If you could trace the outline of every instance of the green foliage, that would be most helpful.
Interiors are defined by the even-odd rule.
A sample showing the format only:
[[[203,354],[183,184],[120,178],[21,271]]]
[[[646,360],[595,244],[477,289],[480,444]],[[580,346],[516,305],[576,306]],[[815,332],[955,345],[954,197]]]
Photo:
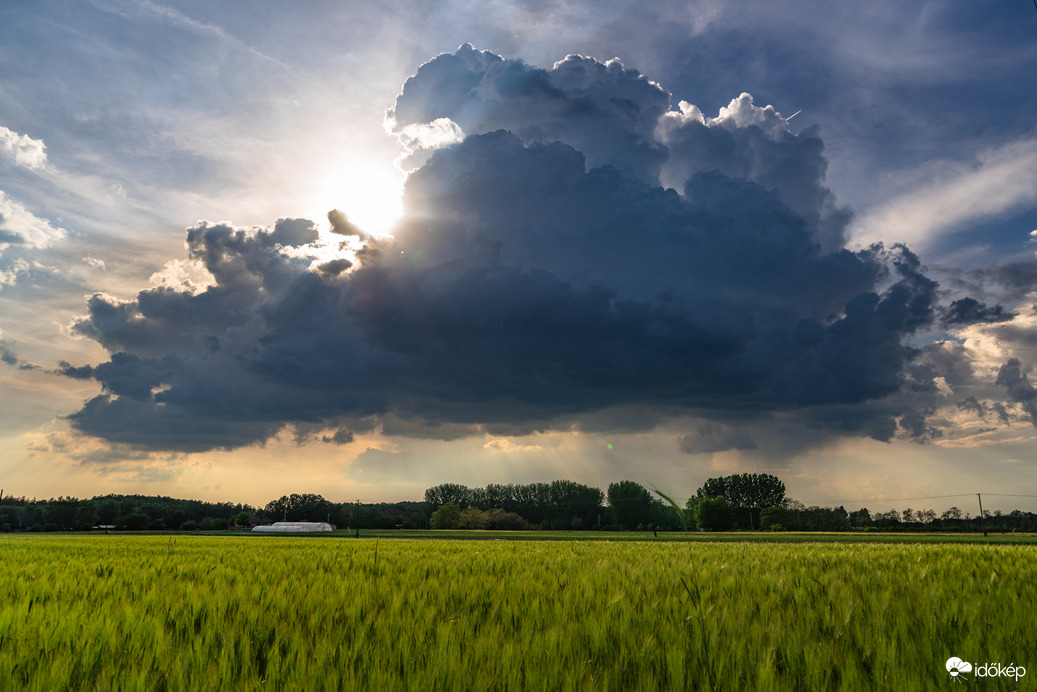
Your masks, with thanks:
[[[546,527],[569,528],[574,518],[579,518],[585,527],[597,525],[597,520],[604,498],[600,489],[565,480],[558,480],[551,483],[535,483],[524,485],[502,484],[492,484],[485,487],[472,489],[460,484],[442,484],[426,489],[424,501],[434,509],[451,502],[462,509],[472,508],[485,511],[500,509],[507,513],[514,513],[530,523],[546,522]]]
[[[527,521],[514,512],[505,512],[503,509],[497,508],[486,511],[488,528],[494,530],[523,530],[527,528]]]
[[[718,531],[729,530],[734,527],[734,513],[728,501],[722,496],[711,498],[700,498],[695,505],[695,518],[698,526],[705,529]]]
[[[742,529],[757,528],[761,527],[760,512],[764,508],[782,506],[786,500],[784,483],[775,476],[768,474],[744,473],[708,479],[696,493],[699,498],[707,498],[724,497],[732,509],[735,526]]]
[[[743,509],[753,509],[758,510],[769,507],[780,506],[785,502],[785,487],[783,482],[775,476],[768,474],[742,473],[707,480],[697,492],[698,497],[724,497],[736,512]]]
[[[461,484],[451,483],[445,483],[427,489],[424,496],[425,502],[434,508],[438,508],[448,503],[456,505],[462,509],[466,509],[472,504],[473,498],[473,491],[466,486]]]
[[[134,512],[123,517],[118,526],[127,530],[138,531],[146,529],[150,522],[148,516],[140,512]]]
[[[439,508],[431,517],[430,524],[433,529],[497,530],[522,530],[527,528],[527,523],[523,518],[512,512],[506,512],[502,509],[480,510],[472,507],[462,510],[451,502]]]
[[[650,525],[654,523],[653,512],[653,500],[648,490],[634,481],[625,480],[609,484],[606,495],[610,507],[617,523],[628,530],[640,525]]]
[[[199,529],[209,531],[218,530],[224,530],[228,528],[228,524],[227,520],[213,517],[204,517],[199,524]]]
[[[455,528],[474,530],[482,530],[488,528],[488,518],[484,512],[475,508],[470,507],[461,511],[459,519]]]
[[[326,521],[332,512],[338,508],[321,496],[316,494],[291,494],[270,502],[266,506],[263,511],[264,515],[272,521]]]
[[[773,530],[773,525],[780,525],[787,522],[787,513],[784,508],[776,506],[771,506],[760,511],[760,527],[769,527]]]
[[[315,690],[423,689],[696,690],[714,687],[725,690],[931,690],[953,685],[942,666],[949,655],[967,651],[1006,663],[1027,655],[1033,617],[1022,604],[1037,602],[1037,545],[953,545],[696,543],[690,563],[687,542],[362,541],[296,537],[128,536],[0,535],[0,582],[7,586],[0,608],[0,631],[5,635],[0,677],[10,689]]]
[[[216,503],[156,496],[126,495],[105,495],[87,499],[68,498],[64,497],[39,500],[5,496],[0,504],[0,524],[8,523],[16,532],[29,529],[63,531],[87,531],[97,525],[116,525],[117,529],[142,530],[161,530],[166,527],[176,528],[188,520],[198,522],[208,516],[224,521],[237,512],[251,511],[250,507],[238,504]]]
[[[462,511],[460,507],[453,503],[448,503],[443,505],[432,514],[430,520],[430,526],[434,529],[453,529],[460,528]]]

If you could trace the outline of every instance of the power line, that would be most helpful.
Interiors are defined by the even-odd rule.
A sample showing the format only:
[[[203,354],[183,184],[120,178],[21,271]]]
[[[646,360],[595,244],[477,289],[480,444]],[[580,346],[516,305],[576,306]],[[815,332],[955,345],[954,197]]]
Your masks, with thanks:
[[[941,499],[957,497],[969,497],[977,493],[963,493],[961,494],[922,497],[904,498],[857,499],[847,500],[844,503],[873,503],[896,502],[913,501],[935,499]]]
[[[1037,495],[1012,495],[1008,493],[983,493],[983,495],[991,495],[994,497],[1037,497]]]
[[[966,493],[936,496],[917,497],[907,498],[896,498],[856,499],[845,500],[842,504],[888,503],[889,502],[900,502],[951,498],[962,497],[969,497],[979,494],[972,491],[972,493]],[[1017,494],[991,493],[981,493],[989,496],[1006,497],[1014,497],[1037,498],[1037,495]]]

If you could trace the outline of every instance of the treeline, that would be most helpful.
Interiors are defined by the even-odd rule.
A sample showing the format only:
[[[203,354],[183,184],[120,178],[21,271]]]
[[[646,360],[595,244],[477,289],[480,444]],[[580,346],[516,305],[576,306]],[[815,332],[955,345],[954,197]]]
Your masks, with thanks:
[[[258,513],[261,521],[327,521],[338,528],[347,529],[415,529],[428,528],[429,508],[422,502],[370,503],[351,502],[335,503],[315,494],[291,494],[270,502]]]
[[[764,524],[762,528],[785,529],[799,531],[833,531],[866,530],[919,532],[945,531],[960,532],[977,532],[983,530],[998,533],[1037,531],[1037,513],[1014,510],[1005,514],[1000,510],[985,510],[982,518],[954,506],[939,514],[930,509],[920,510],[909,508],[902,510],[893,509],[873,514],[866,508],[848,512],[843,506],[835,508],[813,506],[807,507],[792,499],[779,511],[768,516],[775,524]]]
[[[489,485],[480,489],[449,483],[429,488],[425,494],[432,528],[514,528],[632,530],[739,530],[848,531],[857,530],[994,532],[1037,531],[1037,514],[1015,510],[1009,513],[984,511],[984,519],[954,507],[938,515],[931,509],[917,510],[909,508],[872,514],[866,507],[849,512],[843,507],[808,506],[787,497],[784,483],[774,475],[746,473],[708,479],[681,509],[634,481],[611,483],[606,491],[565,480],[548,483]]]
[[[86,499],[62,497],[45,500],[11,496],[0,498],[0,531],[78,531],[101,530],[162,531],[220,530],[244,528],[280,520],[297,521],[328,521],[340,527],[371,529],[424,528],[428,527],[428,508],[421,502],[378,503],[374,504],[334,503],[314,494],[295,494],[281,497],[260,508],[244,504],[216,503],[159,496],[119,495],[110,494]]]
[[[159,496],[117,495],[111,494],[87,499],[64,497],[45,500],[29,499],[22,497],[4,497],[0,502],[0,531],[86,531],[97,528],[125,530],[186,530],[199,529],[212,530],[225,529],[242,519],[247,523],[255,510],[247,505],[177,499]]]
[[[1015,510],[1009,513],[985,511],[983,518],[953,507],[940,514],[930,509],[890,510],[873,514],[866,508],[849,511],[842,507],[807,506],[786,497],[784,483],[770,474],[740,474],[708,479],[682,507],[630,480],[610,484],[606,491],[567,480],[526,484],[491,484],[479,489],[449,482],[426,489],[423,502],[370,503],[329,501],[317,494],[288,494],[257,508],[249,505],[135,495],[107,495],[84,499],[62,497],[43,500],[7,496],[0,498],[0,531],[83,531],[92,530],[178,531],[241,529],[276,521],[326,521],[341,529],[423,529],[660,530],[925,531],[998,532],[1037,531],[1037,514]]]
[[[514,515],[531,526],[548,529],[579,529],[599,527],[605,497],[600,489],[566,480],[558,480],[549,483],[513,484],[490,484],[483,488],[469,488],[465,485],[450,483],[438,485],[426,490],[424,500],[433,511],[429,523],[435,528],[466,528],[465,524],[485,522],[490,523],[488,515],[480,519],[477,512],[487,513],[500,509],[499,520],[504,515]],[[504,523],[515,520],[510,516]]]

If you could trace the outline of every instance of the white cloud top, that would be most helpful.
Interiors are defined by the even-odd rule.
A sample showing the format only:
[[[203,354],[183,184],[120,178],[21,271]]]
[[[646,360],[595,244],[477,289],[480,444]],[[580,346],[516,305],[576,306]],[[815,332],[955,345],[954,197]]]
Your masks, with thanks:
[[[47,220],[37,217],[20,204],[9,197],[0,189],[0,251],[14,245],[36,248],[44,248],[49,246],[66,235],[66,230],[54,227]]]
[[[0,126],[0,157],[20,166],[30,169],[42,169],[46,164],[46,155],[44,142],[26,135],[17,133],[4,126]]]

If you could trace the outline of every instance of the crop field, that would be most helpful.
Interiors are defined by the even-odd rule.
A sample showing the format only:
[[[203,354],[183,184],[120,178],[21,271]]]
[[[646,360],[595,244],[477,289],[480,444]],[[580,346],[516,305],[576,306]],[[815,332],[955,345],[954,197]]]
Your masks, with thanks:
[[[467,541],[273,537],[16,535],[0,537],[0,678],[8,689],[47,690],[826,690],[926,690],[958,687],[943,666],[949,657],[1027,667],[1025,678],[970,678],[975,689],[1028,689],[1037,675],[1034,610],[1037,599],[1037,545]]]

